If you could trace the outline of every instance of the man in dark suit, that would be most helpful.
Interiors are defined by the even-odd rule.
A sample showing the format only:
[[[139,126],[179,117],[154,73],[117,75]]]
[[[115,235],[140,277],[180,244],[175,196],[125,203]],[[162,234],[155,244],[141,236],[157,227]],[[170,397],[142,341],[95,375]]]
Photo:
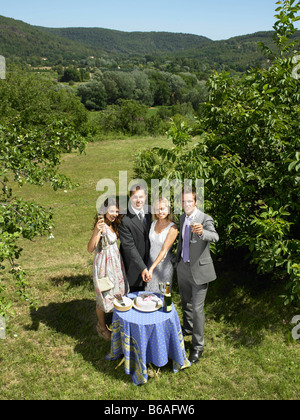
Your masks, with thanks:
[[[147,196],[144,187],[141,185],[135,185],[131,188],[130,195],[130,202],[129,202],[127,214],[123,217],[121,225],[119,227],[119,235],[121,243],[120,250],[124,262],[127,278],[131,291],[140,291],[144,290],[145,281],[149,280],[149,275],[147,265],[150,247],[149,236],[149,232],[151,225],[151,213],[148,206],[145,206]]]
[[[192,363],[196,363],[202,355],[204,344],[204,325],[205,321],[204,308],[204,304],[208,288],[208,284],[216,279],[216,275],[209,247],[211,242],[218,242],[219,238],[218,233],[216,232],[213,219],[196,208],[196,192],[193,190],[183,192],[182,205],[185,213],[179,219],[180,230],[177,253],[177,273],[178,285],[182,303],[183,311],[183,335],[192,335],[192,350],[189,359]]]

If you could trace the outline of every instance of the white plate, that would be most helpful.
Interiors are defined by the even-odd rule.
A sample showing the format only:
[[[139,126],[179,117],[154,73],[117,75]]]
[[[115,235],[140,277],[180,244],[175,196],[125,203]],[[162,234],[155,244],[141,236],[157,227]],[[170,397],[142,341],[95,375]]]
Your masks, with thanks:
[[[162,306],[158,307],[154,309],[152,309],[146,310],[136,306],[134,302],[133,301],[133,306],[136,310],[147,313],[154,312],[162,308]]]
[[[133,302],[130,298],[124,297],[122,298],[125,299],[125,303],[126,301],[128,305],[127,305],[124,307],[118,304],[116,299],[115,298],[113,302],[114,304],[114,308],[119,311],[124,312],[129,311],[132,307]]]
[[[147,309],[149,310],[141,308],[135,305],[135,298],[133,301],[133,307],[139,311],[148,313],[157,311],[157,310],[161,309],[163,305],[160,306],[155,308],[156,309]]]

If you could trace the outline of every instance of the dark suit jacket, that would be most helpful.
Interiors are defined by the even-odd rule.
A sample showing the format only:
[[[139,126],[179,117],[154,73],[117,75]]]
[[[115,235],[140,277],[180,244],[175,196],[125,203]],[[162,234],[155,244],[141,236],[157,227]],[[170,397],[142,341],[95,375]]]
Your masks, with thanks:
[[[218,242],[219,236],[215,229],[214,220],[209,216],[197,209],[197,221],[203,225],[203,233],[201,237],[196,234],[194,236],[198,243],[190,243],[190,266],[194,281],[198,285],[208,283],[216,279],[216,274],[214,269],[213,260],[212,260],[209,247],[211,242]],[[177,252],[177,263],[181,260],[182,246],[182,231],[185,218],[185,214],[180,216],[179,222],[180,226],[180,231]]]
[[[119,235],[121,243],[120,250],[124,263],[128,282],[131,287],[143,287],[143,281],[141,275],[142,271],[146,268],[149,256],[150,245],[149,238],[149,231],[151,226],[152,220],[150,209],[149,207],[144,208],[145,213],[148,209],[148,214],[145,214],[146,223],[146,227],[134,212],[129,204],[128,213],[123,217],[121,225],[119,227]]]

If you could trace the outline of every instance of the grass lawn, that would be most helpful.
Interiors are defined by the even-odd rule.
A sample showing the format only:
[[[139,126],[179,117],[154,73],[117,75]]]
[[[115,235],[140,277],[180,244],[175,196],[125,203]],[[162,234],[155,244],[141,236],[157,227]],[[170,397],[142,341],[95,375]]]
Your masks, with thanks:
[[[110,178],[118,182],[119,170],[128,170],[128,183],[133,175],[132,166],[135,153],[146,147],[169,144],[165,138],[121,139],[88,144],[85,156],[74,154],[65,156],[60,170],[81,185],[75,190],[54,192],[46,186],[42,188],[27,185],[16,191],[19,195],[54,209],[55,217],[54,239],[38,238],[34,242],[23,241],[24,250],[20,262],[27,270],[33,296],[39,299],[39,310],[31,312],[25,303],[21,303],[12,295],[16,316],[10,320],[11,328],[6,340],[0,340],[0,399],[65,399],[136,400],[298,399],[300,392],[299,378],[300,342],[292,339],[292,319],[298,312],[283,307],[277,298],[281,285],[266,282],[256,276],[254,271],[235,257],[216,262],[218,278],[209,288],[206,304],[206,345],[203,357],[198,364],[174,375],[170,364],[162,368],[158,377],[151,370],[148,383],[138,387],[134,386],[130,376],[125,374],[123,366],[115,369],[120,361],[109,362],[104,359],[109,350],[109,344],[98,337],[95,328],[96,323],[95,302],[92,278],[92,257],[87,252],[87,245],[91,232],[97,198],[96,183],[103,178]],[[173,297],[180,319],[182,315],[179,297],[175,287]],[[184,339],[189,352],[191,337]],[[10,277],[6,274],[5,281],[10,282]]]

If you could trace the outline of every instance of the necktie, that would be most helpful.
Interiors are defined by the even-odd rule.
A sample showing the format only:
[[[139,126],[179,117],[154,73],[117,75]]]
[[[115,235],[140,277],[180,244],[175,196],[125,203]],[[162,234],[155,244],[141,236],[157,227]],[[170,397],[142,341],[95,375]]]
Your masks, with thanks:
[[[145,218],[143,212],[139,212],[138,215],[139,218],[143,225],[145,225]]]
[[[186,224],[184,233],[183,244],[183,260],[185,263],[189,261],[190,260],[189,255],[189,251],[190,233],[190,225],[188,224]]]

